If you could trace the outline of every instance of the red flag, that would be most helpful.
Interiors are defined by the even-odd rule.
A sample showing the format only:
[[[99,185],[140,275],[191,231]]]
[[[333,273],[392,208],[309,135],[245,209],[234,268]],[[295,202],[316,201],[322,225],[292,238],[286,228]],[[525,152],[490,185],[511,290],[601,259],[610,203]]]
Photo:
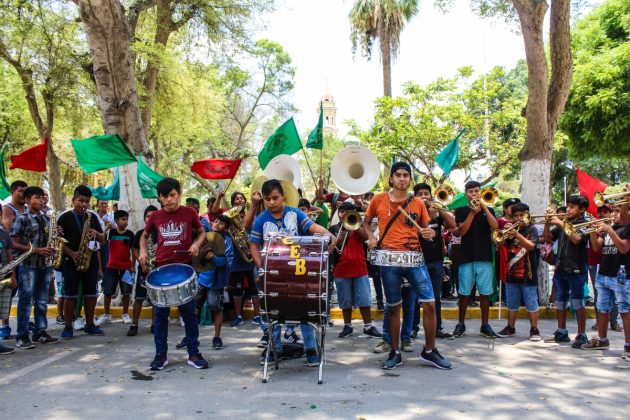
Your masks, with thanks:
[[[209,159],[211,160],[198,161],[193,163],[191,170],[196,173],[201,177],[205,179],[230,179],[234,178],[241,164],[241,160],[231,160]]]
[[[604,192],[607,187],[607,184],[600,180],[593,177],[582,171],[576,166],[577,179],[579,190],[581,195],[585,196],[589,201],[589,207],[587,211],[592,215],[595,216],[597,212],[597,206],[594,202],[593,197],[596,192]]]
[[[47,148],[48,144],[48,139],[45,137],[42,143],[27,149],[17,155],[12,155],[10,158],[12,163],[9,169],[23,169],[31,171],[40,172],[46,171]]]

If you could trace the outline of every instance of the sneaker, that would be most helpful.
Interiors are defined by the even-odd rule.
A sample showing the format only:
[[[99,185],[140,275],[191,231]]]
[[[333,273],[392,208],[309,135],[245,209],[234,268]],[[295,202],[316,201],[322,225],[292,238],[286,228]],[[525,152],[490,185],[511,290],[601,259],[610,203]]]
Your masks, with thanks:
[[[84,328],[84,332],[89,335],[98,336],[102,336],[104,335],[104,331],[97,326],[95,325],[91,326],[87,326]]]
[[[284,334],[284,339],[288,341],[290,343],[303,344],[303,342],[295,332],[296,331],[291,331],[290,335],[289,333],[288,335],[286,331]]]
[[[176,349],[182,349],[187,348],[187,344],[186,337],[183,337],[181,341],[177,344],[176,345]]]
[[[123,314],[121,318],[122,318],[123,325],[124,324],[131,324],[132,322],[132,321],[128,314]]]
[[[487,338],[491,339],[495,339],[499,337],[493,330],[489,324],[485,324],[487,325],[483,325],[480,329],[480,335]]]
[[[545,338],[544,337],[544,342],[547,343],[553,343],[570,342],[570,339],[568,333],[560,333],[560,332],[556,330],[553,334]]]
[[[129,329],[127,333],[127,336],[136,336],[138,332],[138,326],[132,324]]]
[[[222,338],[218,337],[215,336],[213,339],[212,344],[212,349],[215,350],[219,350],[223,348]]]
[[[5,326],[0,326],[0,338],[1,340],[5,340],[13,338],[11,335],[11,327],[7,325]]]
[[[103,314],[97,318],[95,324],[99,326],[102,325],[107,324],[112,322],[112,316],[109,314]]]
[[[436,338],[448,340],[454,340],[455,336],[453,334],[446,332],[445,332],[442,330],[438,330],[436,333]]]
[[[416,339],[419,332],[420,331],[416,329],[412,329],[411,335],[411,339]]]
[[[588,350],[608,350],[610,346],[609,340],[607,339],[593,338],[588,343],[584,344],[581,345],[581,349]]]
[[[621,358],[625,360],[630,362],[630,346],[624,346],[624,351],[621,356]]]
[[[623,327],[622,327],[618,324],[616,324],[610,327],[611,330],[617,332],[623,332]]]
[[[163,370],[168,364],[168,360],[166,355],[164,354],[165,355],[156,354],[155,359],[151,362],[150,366],[150,370],[156,371],[159,370]]]
[[[542,340],[542,338],[540,332],[537,328],[532,327],[530,330],[529,340],[531,341],[535,341],[537,342]]]
[[[60,315],[56,317],[56,324],[61,325],[65,325],[65,320],[63,316]]]
[[[60,336],[62,340],[68,340],[73,338],[73,329],[70,327],[65,327]]]
[[[594,331],[598,331],[598,324],[597,322],[595,323],[591,326],[591,330]]]
[[[46,331],[41,331],[32,335],[32,340],[35,342],[47,344],[56,343],[60,341],[58,340],[60,339],[51,337]]]
[[[269,340],[269,336],[268,334],[264,334],[260,340],[258,341],[257,346],[259,348],[265,348],[268,346]]]
[[[437,348],[433,349],[431,353],[427,352],[426,346],[424,347],[419,357],[421,361],[429,365],[431,365],[439,369],[448,370],[452,368],[451,362],[446,359],[438,352]]]
[[[310,350],[306,350],[306,365],[310,367],[315,367],[320,365],[321,358],[320,357],[316,349],[308,349]]]
[[[77,330],[83,330],[85,327],[85,319],[82,317],[80,317],[73,321],[73,328]]]
[[[338,337],[341,338],[346,338],[352,335],[353,333],[353,329],[352,327],[348,325],[344,325],[344,326],[343,330],[339,333]]]
[[[242,316],[239,316],[235,318],[230,324],[231,327],[237,327],[243,324],[243,320]]]
[[[499,337],[503,338],[512,337],[516,335],[515,329],[516,328],[509,325],[508,325],[496,334]]]
[[[209,366],[208,362],[206,361],[200,353],[197,353],[199,354],[189,356],[188,362],[188,365],[192,366],[197,369],[207,369]]]
[[[15,350],[14,349],[0,344],[0,355],[6,354],[10,354],[15,352]]]
[[[391,346],[390,344],[385,342],[386,341],[380,341],[375,347],[373,350],[374,353],[387,353],[391,351]]]
[[[371,326],[371,327],[363,329],[363,335],[372,338],[382,338],[382,334],[375,326]]]
[[[31,349],[35,348],[35,346],[28,335],[24,335],[24,336],[16,338],[16,345],[18,348],[27,349]]]
[[[267,355],[267,350],[264,350],[261,355],[260,362],[261,365],[264,365],[266,360],[269,364],[277,362],[276,361],[276,352],[272,351],[268,354]]]
[[[459,338],[465,335],[465,333],[466,329],[465,324],[462,324],[458,323],[455,328],[453,332],[453,336],[457,338]]]
[[[387,360],[383,362],[382,367],[382,369],[388,370],[392,370],[396,368],[397,367],[402,365],[402,357],[400,352],[398,351],[390,351],[389,356]]]
[[[254,316],[252,320],[252,324],[258,326],[262,325],[262,320],[261,316]]]
[[[412,344],[410,340],[402,340],[401,343],[401,350],[404,352],[413,352],[414,350]]]
[[[572,344],[572,348],[578,349],[583,348],[581,347],[589,342],[588,336],[586,334],[582,334],[578,333],[575,338],[574,342]]]

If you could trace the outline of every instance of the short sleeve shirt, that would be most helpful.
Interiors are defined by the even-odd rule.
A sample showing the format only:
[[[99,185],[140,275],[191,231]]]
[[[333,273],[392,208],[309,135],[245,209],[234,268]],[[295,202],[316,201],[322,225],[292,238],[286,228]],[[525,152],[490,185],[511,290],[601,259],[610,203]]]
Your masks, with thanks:
[[[173,263],[181,263],[188,264],[192,261],[189,253],[177,251],[187,251],[193,243],[192,233],[194,229],[201,232],[202,228],[197,212],[194,209],[180,205],[175,211],[171,212],[161,209],[152,213],[145,227],[145,232],[150,233],[155,230],[157,234],[157,245],[156,256],[158,265],[163,265]]]
[[[127,230],[121,234],[117,229],[108,230],[109,254],[109,259],[107,264],[107,268],[121,270],[128,270],[131,266],[131,249],[134,238],[133,231]]]
[[[36,214],[29,209],[24,213],[20,214],[14,221],[11,234],[12,237],[19,237],[24,245],[32,244],[33,248],[47,247],[48,238],[49,222],[43,213]],[[32,254],[21,263],[24,267],[40,268],[45,266],[45,257],[36,254]]]
[[[493,250],[491,239],[491,228],[484,211],[479,211],[474,218],[467,233],[461,237],[461,264],[477,261],[481,261],[492,262]],[[458,224],[463,223],[472,210],[469,206],[461,207],[455,209],[455,219]],[[489,207],[490,212],[494,216],[494,210]]]
[[[304,236],[308,235],[308,231],[314,222],[303,212],[296,208],[285,206],[282,216],[276,219],[266,210],[256,217],[249,238],[250,242],[258,244],[262,244],[267,236],[274,234],[282,234],[288,236]]]
[[[407,217],[400,213],[387,232],[381,243],[381,248],[391,250],[420,251],[419,231]],[[391,201],[388,192],[384,192],[375,195],[371,201],[365,216],[366,221],[371,222],[374,217],[378,218],[378,224],[379,232],[383,233],[390,220],[397,212],[399,206],[404,206],[406,199],[399,202]],[[411,219],[415,220],[419,225],[426,224],[430,221],[430,217],[424,203],[420,198],[413,197],[405,209]]]
[[[606,232],[603,236],[603,240],[602,257],[599,269],[599,273],[605,276],[612,277],[616,277],[620,266],[625,264],[626,271],[630,270],[630,252],[622,254]],[[630,239],[630,225],[626,226],[621,226],[615,225],[613,228],[621,240]]]

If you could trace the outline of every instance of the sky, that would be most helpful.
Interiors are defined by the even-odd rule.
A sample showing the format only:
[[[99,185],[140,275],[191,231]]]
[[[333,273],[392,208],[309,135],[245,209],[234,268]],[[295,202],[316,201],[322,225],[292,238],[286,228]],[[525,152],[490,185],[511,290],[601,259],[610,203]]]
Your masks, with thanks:
[[[339,135],[343,138],[349,129],[342,121],[354,119],[364,128],[368,128],[373,114],[374,99],[383,95],[382,74],[378,47],[370,61],[359,54],[353,57],[348,16],[353,0],[279,0],[277,11],[267,16],[267,29],[260,35],[280,43],[290,55],[296,68],[295,87],[291,99],[299,111],[294,117],[299,132],[304,132],[316,125],[319,101],[327,88],[333,96],[336,104]],[[400,94],[403,82],[410,81],[423,85],[441,77],[453,77],[461,66],[472,66],[475,71],[482,73],[497,65],[512,68],[519,59],[525,58],[522,38],[510,26],[498,19],[480,19],[470,10],[469,1],[457,0],[449,13],[444,14],[433,7],[431,1],[420,1],[419,13],[408,23],[402,33],[399,54],[392,68],[392,88],[394,96]]]

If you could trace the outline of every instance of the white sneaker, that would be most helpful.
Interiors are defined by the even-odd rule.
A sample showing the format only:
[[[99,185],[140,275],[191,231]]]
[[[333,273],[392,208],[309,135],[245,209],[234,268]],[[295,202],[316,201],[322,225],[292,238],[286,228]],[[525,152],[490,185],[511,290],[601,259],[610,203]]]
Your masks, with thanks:
[[[77,330],[82,330],[85,326],[85,319],[82,317],[78,317],[73,323],[73,328]]]
[[[128,314],[123,314],[122,316],[122,320],[123,324],[131,324],[132,322],[132,321]]]
[[[109,314],[103,314],[95,320],[95,324],[98,326],[108,323],[111,323],[112,321],[112,316]]]

